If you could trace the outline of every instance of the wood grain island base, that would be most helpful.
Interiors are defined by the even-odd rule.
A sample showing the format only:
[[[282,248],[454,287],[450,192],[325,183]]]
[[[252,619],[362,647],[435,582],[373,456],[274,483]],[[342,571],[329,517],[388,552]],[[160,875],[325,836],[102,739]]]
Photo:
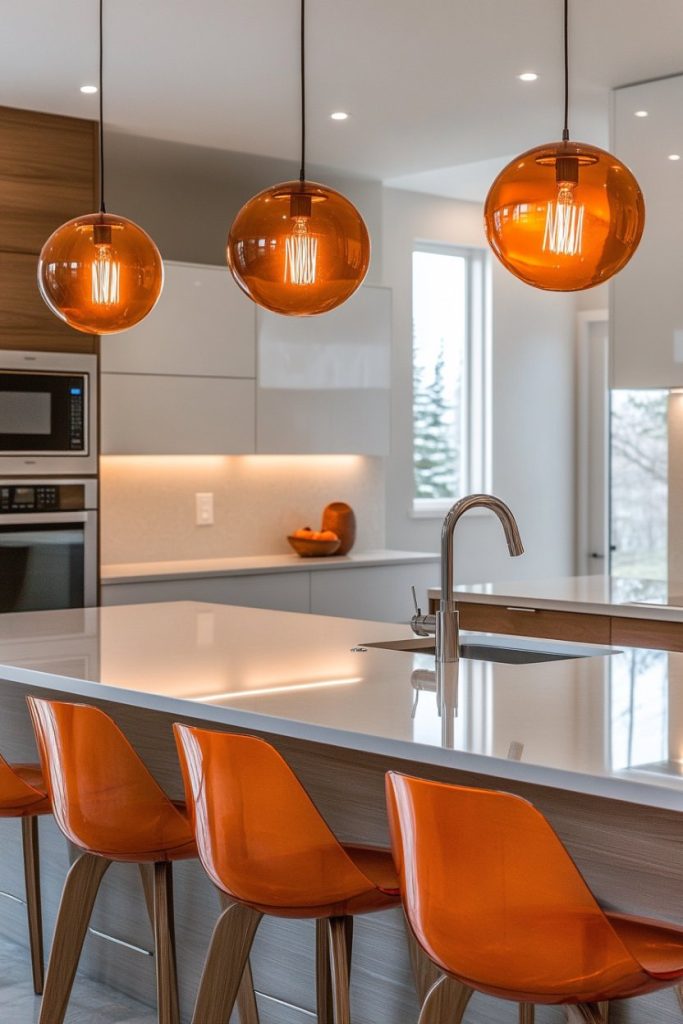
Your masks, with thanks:
[[[91,702],[113,716],[171,798],[183,795],[171,725],[175,721],[264,736],[286,758],[337,835],[344,841],[388,844],[383,776],[389,768],[441,781],[510,791],[530,799],[551,821],[599,899],[609,908],[680,923],[683,916],[683,787],[652,781],[631,784],[616,773],[599,774],[593,750],[572,770],[540,765],[528,733],[527,762],[510,762],[494,748],[491,755],[468,755],[465,748],[429,747],[421,734],[432,712],[433,693],[420,691],[417,718],[412,720],[414,656],[403,652],[362,650],[362,640],[396,640],[406,636],[406,627],[186,602],[100,609],[81,615],[81,633],[74,638],[75,612],[0,616],[0,751],[12,761],[35,760],[36,752],[25,704],[26,694]],[[79,970],[149,1005],[154,996],[153,940],[137,867],[113,863],[104,876]],[[351,999],[353,1024],[417,1024],[419,1005],[402,911],[358,917],[354,929]],[[311,1024],[316,1014],[314,922],[265,918],[258,930],[252,964],[261,1024]],[[178,862],[174,874],[181,1021],[189,1021],[212,928],[220,912],[220,900],[197,862]],[[598,677],[580,675],[593,658],[554,664],[494,667],[484,689],[492,702],[518,689],[530,722],[539,705],[539,683],[553,699],[564,688],[576,705],[604,700]],[[60,892],[69,863],[67,847],[52,819],[39,822],[46,945],[49,950]],[[610,1024],[681,1024],[681,1008],[673,991],[612,1005]],[[0,821],[0,892],[23,898],[21,843],[17,822]],[[465,1024],[517,1024],[517,1006],[475,994],[467,1010]],[[27,947],[24,908],[0,895],[0,934]],[[537,1024],[560,1024],[566,1019],[562,1007],[538,1007]],[[432,966],[416,958],[420,993],[437,977]],[[583,724],[575,733],[563,722],[572,743],[593,743]],[[27,636],[28,661],[20,658],[21,632]],[[678,674],[669,677],[672,694],[679,698]],[[350,716],[363,709],[354,733]],[[596,717],[591,703],[585,721]],[[214,703],[207,699],[213,679]]]

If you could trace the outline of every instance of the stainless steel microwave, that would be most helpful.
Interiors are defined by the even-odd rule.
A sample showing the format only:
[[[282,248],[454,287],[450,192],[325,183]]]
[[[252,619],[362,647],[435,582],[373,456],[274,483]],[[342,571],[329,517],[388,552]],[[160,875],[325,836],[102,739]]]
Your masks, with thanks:
[[[3,350],[0,354],[0,475],[88,475],[97,473],[97,361],[94,355],[16,351]]]

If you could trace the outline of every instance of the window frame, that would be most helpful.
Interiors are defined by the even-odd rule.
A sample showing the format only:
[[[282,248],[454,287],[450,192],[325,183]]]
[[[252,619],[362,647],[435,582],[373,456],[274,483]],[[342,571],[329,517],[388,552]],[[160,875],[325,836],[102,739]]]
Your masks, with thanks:
[[[463,399],[461,409],[461,436],[466,440],[462,454],[462,494],[447,498],[420,498],[416,496],[414,453],[414,419],[415,385],[414,368],[415,348],[414,329],[411,334],[411,518],[441,518],[459,498],[468,493],[490,489],[491,445],[490,404],[491,380],[491,268],[488,250],[480,247],[438,242],[414,240],[411,250],[411,323],[414,324],[413,309],[414,282],[413,273],[413,254],[418,252],[463,258],[465,262],[465,335]]]

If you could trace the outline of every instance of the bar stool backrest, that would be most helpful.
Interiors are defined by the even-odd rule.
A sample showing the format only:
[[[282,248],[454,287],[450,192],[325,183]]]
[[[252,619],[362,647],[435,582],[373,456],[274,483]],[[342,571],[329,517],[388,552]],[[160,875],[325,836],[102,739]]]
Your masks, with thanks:
[[[473,987],[513,999],[517,993],[555,993],[563,999],[586,990],[587,978],[599,987],[631,973],[640,978],[640,968],[604,915],[571,858],[547,821],[531,804],[515,795],[436,783],[391,772],[387,776],[387,798],[393,849],[406,913],[418,941],[436,964]]]
[[[28,704],[37,740],[43,772],[57,822],[63,833],[80,848],[116,859],[142,859],[140,855],[155,849],[186,845],[188,841],[188,826],[184,818],[167,797],[114,721],[101,710],[92,706],[28,697]]]
[[[312,907],[345,901],[374,887],[349,858],[286,762],[270,744],[256,737],[211,731],[178,724],[174,725],[189,811],[193,824],[200,858],[209,876],[220,889],[239,900],[263,908]]]

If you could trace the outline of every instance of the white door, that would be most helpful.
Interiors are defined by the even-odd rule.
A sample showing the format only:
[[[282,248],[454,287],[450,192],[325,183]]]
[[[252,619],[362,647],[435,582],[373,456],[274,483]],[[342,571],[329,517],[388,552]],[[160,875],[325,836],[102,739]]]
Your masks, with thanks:
[[[583,312],[578,316],[577,459],[577,574],[582,575],[609,574],[609,357],[607,312],[602,310]]]

